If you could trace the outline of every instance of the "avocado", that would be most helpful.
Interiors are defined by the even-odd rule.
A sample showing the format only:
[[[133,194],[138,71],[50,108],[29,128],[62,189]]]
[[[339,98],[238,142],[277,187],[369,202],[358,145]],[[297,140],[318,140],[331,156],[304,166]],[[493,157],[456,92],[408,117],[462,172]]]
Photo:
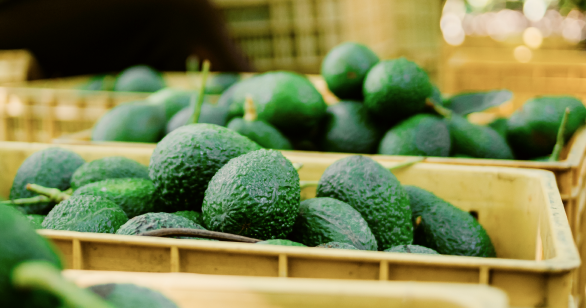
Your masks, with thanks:
[[[36,184],[47,187],[65,190],[70,187],[70,181],[75,170],[79,168],[85,161],[77,154],[69,150],[55,147],[45,149],[35,152],[24,161],[19,168],[13,182],[9,197],[11,200],[16,199],[34,197],[36,194],[26,189],[26,184]],[[19,208],[28,214],[45,214],[49,212],[54,204],[49,202],[34,205],[20,206]]]
[[[413,240],[413,226],[411,222],[411,211],[407,194],[395,176],[387,169],[369,157],[355,155],[338,160],[327,168],[320,179],[317,189],[317,197],[330,197],[347,203],[360,213],[368,224],[377,241],[379,251],[398,245],[405,244],[411,244]]]
[[[414,244],[426,247],[434,250],[441,254],[484,257],[496,257],[496,252],[491,240],[486,231],[473,216],[449,203],[430,192],[418,187],[405,185],[404,188],[408,193],[412,211],[412,219],[414,223],[421,217],[421,221],[415,229]]]
[[[122,156],[111,156],[85,163],[74,172],[71,178],[71,188],[75,190],[85,185],[96,182],[108,179],[123,178],[133,178],[150,179],[148,168],[133,160]]]
[[[207,81],[205,88],[205,94],[221,94],[225,91],[231,86],[240,80],[240,75],[237,73],[233,73],[225,72],[223,73],[219,73],[210,77]]]
[[[169,228],[185,228],[206,230],[203,227],[184,217],[167,213],[147,213],[131,219],[119,228],[116,234],[125,235],[138,235],[145,232],[150,231]],[[200,238],[175,236],[172,238],[193,239],[198,239]]]
[[[364,104],[368,111],[381,122],[389,126],[396,122],[423,111],[425,107],[427,98],[431,96],[433,91],[431,83],[427,74],[416,64],[404,58],[382,61],[376,64],[368,73],[363,84]]]
[[[156,105],[163,106],[165,111],[165,115],[166,121],[169,121],[176,113],[185,108],[189,106],[193,95],[196,94],[192,91],[188,91],[179,89],[171,88],[164,88],[148,96],[146,100],[149,103]]]
[[[96,75],[91,77],[87,82],[80,87],[81,90],[96,91],[110,91],[112,90],[112,86],[113,76],[102,74],[98,75]]]
[[[364,105],[356,101],[342,101],[334,105],[328,106],[322,125],[320,143],[320,149],[327,152],[361,153],[370,154],[374,153],[382,135],[381,128],[374,124]]]
[[[363,83],[367,73],[379,60],[378,56],[370,49],[366,46],[362,44],[351,42],[346,42],[333,47],[324,58],[321,67],[321,74],[326,82],[330,91],[341,99],[355,99],[360,100],[363,98],[362,89]]]
[[[83,186],[73,192],[73,196],[98,196],[103,197],[119,205],[129,218],[131,218],[148,212],[152,212],[157,201],[155,194],[155,189],[152,181],[146,179],[136,178],[113,178],[91,183]]]
[[[18,211],[9,206],[0,205],[0,307],[54,308],[61,307],[59,300],[55,297],[43,291],[37,291],[18,289],[14,289],[11,282],[11,273],[16,266],[26,261],[30,261],[35,260],[48,262],[59,269],[63,269],[63,265],[58,255],[52,245],[44,238],[37,234],[27,218]]]
[[[477,158],[498,159],[514,159],[512,151],[504,138],[491,127],[472,124],[465,118],[456,114],[452,114],[451,116],[445,119],[449,129],[452,142],[452,150],[456,153],[467,155]]]
[[[117,229],[128,221],[128,217],[119,206],[106,198],[95,196],[71,196],[70,198],[56,205],[49,213],[42,224],[43,229],[64,230],[83,232],[106,233],[115,233]]]
[[[114,283],[110,283],[106,284],[103,284],[91,286],[86,288],[96,294],[110,304],[117,308],[133,308],[137,307],[146,308],[179,308],[176,304],[159,292],[154,290],[132,284]]]
[[[388,131],[382,139],[378,149],[378,154],[393,155],[432,156],[446,157],[450,155],[451,143],[450,133],[446,124],[442,119],[433,115],[425,114],[420,114],[411,117],[399,123]]]
[[[488,126],[495,130],[496,132],[504,138],[507,138],[507,135],[508,119],[504,118],[497,118],[488,124]]]
[[[172,213],[172,214],[186,218],[190,220],[199,225],[204,226],[203,218],[203,214],[201,212],[189,211],[177,211],[179,212]]]
[[[528,101],[518,110],[512,114],[507,123],[507,138],[516,155],[522,158],[528,159],[551,154],[553,150],[556,140],[557,132],[567,107],[570,111],[565,129],[564,137],[567,142],[577,129],[584,124],[586,117],[586,109],[580,100],[576,98],[568,96],[546,96],[532,99]]]
[[[278,151],[261,149],[232,159],[213,176],[206,191],[202,209],[205,224],[211,230],[241,235],[265,240],[284,238],[291,232],[300,206],[300,195],[299,176],[292,163],[288,160]]]
[[[153,142],[158,142],[164,134],[166,122],[164,106],[145,103],[141,101],[120,104],[115,107],[102,116],[93,127],[91,140],[96,141],[111,141],[134,142],[142,142],[146,143]]]
[[[305,245],[292,241],[284,239],[270,239],[264,241],[258,242],[255,244],[266,245],[276,245],[289,246],[293,246],[308,247]]]
[[[190,124],[177,129],[165,137],[162,141],[158,143],[152,155],[149,167],[150,177],[154,183],[157,195],[161,198],[164,203],[163,211],[170,212],[185,210],[201,211],[201,206],[208,183],[217,171],[230,160],[241,155],[262,148],[249,139],[229,129],[211,124]]]
[[[215,105],[204,101],[201,107],[198,123],[203,123],[214,124],[220,126],[226,126],[228,117],[228,107],[221,106],[217,104]],[[174,130],[182,126],[187,125],[193,114],[193,107],[186,107],[173,116],[166,126],[166,134],[168,134]]]
[[[386,252],[411,253],[420,254],[439,254],[439,253],[432,249],[425,247],[417,245],[398,245],[400,246],[396,246],[389,249],[383,250]]]
[[[28,214],[30,215],[26,215],[27,218],[34,229],[42,229],[42,223],[44,220],[46,216],[44,215],[32,214]]]
[[[160,73],[149,66],[143,65],[136,65],[128,68],[124,70],[117,76],[114,87],[114,91],[133,92],[155,92],[165,87],[165,83]]]
[[[314,247],[319,248],[325,248],[338,249],[342,249],[357,250],[359,249],[354,246],[346,243],[334,242],[330,242],[328,243],[324,243]]]
[[[323,243],[332,242],[337,242],[350,244],[355,247],[362,250],[377,250],[377,242],[368,225],[359,212],[346,203],[332,198],[322,197],[324,198],[314,198],[301,202],[299,210],[293,229],[289,237],[293,240],[312,247]]]

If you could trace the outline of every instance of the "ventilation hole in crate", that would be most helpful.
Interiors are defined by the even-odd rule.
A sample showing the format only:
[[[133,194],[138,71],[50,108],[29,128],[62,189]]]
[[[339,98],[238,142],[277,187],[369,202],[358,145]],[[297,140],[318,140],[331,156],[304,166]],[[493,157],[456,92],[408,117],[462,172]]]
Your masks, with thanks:
[[[476,211],[469,211],[470,215],[473,216],[477,221],[478,219],[478,212]]]

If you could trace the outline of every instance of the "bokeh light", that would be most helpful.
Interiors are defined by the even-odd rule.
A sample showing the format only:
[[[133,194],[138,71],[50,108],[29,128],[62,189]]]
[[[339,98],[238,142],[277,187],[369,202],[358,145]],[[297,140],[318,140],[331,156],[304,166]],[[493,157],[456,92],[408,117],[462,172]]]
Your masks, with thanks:
[[[522,63],[526,63],[531,61],[533,55],[531,50],[526,46],[523,45],[516,47],[513,52],[513,54],[516,60]]]
[[[536,22],[540,20],[544,17],[547,10],[547,5],[545,1],[546,0],[525,0],[523,7],[523,11],[525,16],[531,21],[532,21]]]
[[[530,27],[525,29],[523,33],[523,40],[526,45],[531,48],[536,49],[540,47],[543,41],[543,36],[541,32],[538,28],[532,27]]]

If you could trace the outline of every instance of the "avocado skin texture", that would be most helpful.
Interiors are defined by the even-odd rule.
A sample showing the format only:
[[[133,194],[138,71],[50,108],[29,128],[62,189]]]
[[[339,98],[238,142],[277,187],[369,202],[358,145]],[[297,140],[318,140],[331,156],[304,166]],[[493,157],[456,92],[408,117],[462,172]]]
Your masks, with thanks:
[[[217,105],[219,104],[214,105],[210,103],[204,101],[201,108],[198,123],[204,123],[213,124],[221,126],[226,126],[227,121],[229,112],[228,107]],[[173,116],[166,126],[166,135],[178,128],[182,126],[187,125],[193,114],[193,107],[186,107]]]
[[[221,94],[225,91],[231,86],[236,83],[240,80],[240,75],[237,73],[220,73],[213,76],[207,81],[205,89],[205,94]]]
[[[166,121],[169,121],[176,113],[190,105],[191,98],[194,93],[187,91],[178,89],[170,88],[164,88],[152,94],[147,98],[147,102],[152,104],[161,106],[164,108]]]
[[[512,151],[504,138],[493,129],[487,126],[476,125],[469,122],[463,117],[454,114],[449,118],[445,119],[448,125],[452,142],[452,150],[457,153],[471,156],[475,158],[498,159],[514,159]]]
[[[441,254],[450,255],[472,256],[483,257],[496,257],[496,252],[491,240],[486,231],[477,221],[473,216],[438,197],[432,193],[418,187],[405,185],[403,186],[408,193],[412,211],[412,218],[414,223],[419,215],[421,219],[419,226],[415,229],[414,244],[430,248]]]
[[[240,118],[234,118],[228,123],[227,128],[235,131],[242,135],[247,137],[254,141],[264,148],[287,150],[292,150],[293,148],[290,142],[280,131],[270,124],[260,120],[250,121]]]
[[[209,182],[219,169],[232,159],[241,155],[262,148],[249,139],[229,129],[211,124],[190,124],[177,129],[168,135],[159,142],[152,155],[149,167],[149,174],[155,186],[156,192],[164,203],[164,212],[172,212],[184,210],[191,210],[200,212],[205,192]]]
[[[382,135],[380,127],[377,127],[373,122],[365,107],[362,103],[354,101],[342,101],[327,108],[326,116],[324,117],[320,143],[321,150],[328,152],[359,153],[371,154],[374,153]]]
[[[26,215],[26,216],[29,221],[29,222],[34,229],[42,229],[42,223],[44,220],[46,216],[44,215],[32,214],[28,214],[30,215]]]
[[[368,73],[363,86],[364,104],[369,111],[382,122],[388,125],[420,112],[424,110],[427,98],[431,96],[433,90],[432,85],[427,74],[416,64],[404,58],[382,61],[375,65]]]
[[[138,101],[120,104],[109,111],[98,120],[93,129],[91,137],[93,141],[111,141],[134,142],[142,142],[147,143],[158,142],[164,134],[166,122],[164,107],[157,105],[150,104]]]
[[[300,205],[300,194],[299,177],[291,162],[284,157],[279,151],[262,149],[234,158],[219,170],[210,181],[203,204],[203,215],[205,223],[211,230],[241,235],[256,238],[263,240],[285,238],[292,230]]]
[[[128,217],[119,206],[106,198],[95,196],[71,196],[71,197],[55,206],[49,213],[42,224],[43,229],[63,230],[83,232],[106,233],[115,233],[117,229],[128,221]]]
[[[329,242],[335,242],[346,243],[362,250],[377,250],[377,242],[368,225],[359,212],[344,202],[331,198],[314,198],[301,202],[298,215],[294,225],[293,230],[289,236],[293,240],[302,243],[308,246],[315,246]]]
[[[152,212],[158,199],[155,196],[155,189],[152,181],[146,179],[134,178],[118,178],[116,179],[109,179],[97,182],[91,183],[81,187],[74,192],[73,196],[83,195],[88,196],[98,196],[103,197],[119,205],[129,218],[131,218],[148,212]]]
[[[71,188],[75,190],[85,185],[96,182],[108,179],[121,178],[136,178],[149,179],[149,172],[147,167],[131,159],[120,156],[111,156],[85,163],[74,172],[71,178]]]
[[[144,65],[136,65],[128,68],[124,70],[117,76],[114,87],[114,91],[135,92],[155,92],[165,87],[165,83],[159,72],[148,66]]]
[[[67,190],[70,186],[70,181],[75,170],[86,162],[77,154],[69,150],[55,147],[51,147],[34,153],[25,160],[19,168],[13,182],[9,197],[11,199],[27,198],[36,196],[36,194],[26,189],[26,185],[30,183],[61,190]],[[47,214],[55,203],[41,203],[36,205],[18,206],[22,211],[28,214]]]
[[[396,246],[389,249],[383,250],[386,252],[394,252],[405,253],[426,254],[439,254],[439,253],[432,249],[425,247],[417,245],[398,245],[400,246]]]
[[[340,249],[359,250],[359,249],[354,246],[350,244],[337,242],[328,242],[330,243],[325,243],[315,246],[317,248],[321,248]]]
[[[556,142],[557,132],[561,123],[566,107],[570,109],[564,137],[567,142],[577,129],[584,124],[586,117],[586,109],[580,100],[573,97],[565,96],[549,96],[532,99],[526,102],[521,109],[516,111],[508,120],[507,136],[508,140],[516,155],[520,157],[528,159],[551,154]]]
[[[45,239],[36,233],[35,229],[31,225],[28,219],[17,210],[8,206],[0,205],[0,307],[49,308],[53,308],[62,307],[58,299],[51,295],[43,291],[35,291],[17,290],[12,287],[11,279],[11,275],[13,268],[22,262],[32,260],[41,261],[47,261],[59,269],[63,269],[63,265],[58,255],[52,245]]]
[[[378,153],[388,155],[434,156],[445,157],[449,156],[451,148],[451,142],[450,133],[446,124],[443,120],[433,115],[421,114],[410,117],[389,130],[382,139],[379,146]]]
[[[264,245],[273,245],[292,246],[307,247],[306,245],[292,241],[284,239],[270,239],[268,240],[267,240],[255,243],[255,244]]]
[[[116,234],[125,235],[138,235],[145,232],[150,231],[168,228],[181,228],[200,229],[205,230],[205,228],[186,218],[177,215],[166,213],[147,213],[133,218],[119,228]],[[189,237],[175,236],[172,238],[189,239],[199,239],[201,238]]]
[[[345,42],[331,49],[322,61],[321,70],[321,74],[324,78],[328,86],[329,90],[341,99],[356,99],[360,100],[363,98],[362,89],[363,83],[367,73],[379,60],[378,56],[366,46],[362,44],[351,42]]]
[[[189,211],[177,211],[179,212],[172,213],[172,214],[186,218],[190,220],[199,225],[204,226],[203,218],[203,214],[201,212]]]
[[[507,138],[507,133],[508,119],[504,118],[498,118],[487,125],[496,131],[496,132],[504,138]]]
[[[407,194],[397,179],[389,170],[370,158],[357,155],[344,158],[335,162],[326,169],[319,181],[317,189],[317,197],[331,197],[347,203],[360,213],[367,223],[376,239],[380,251],[400,244],[411,244],[413,240],[413,226],[411,220],[411,211]]]
[[[126,284],[110,283],[108,284],[93,285],[87,288],[88,289],[112,305],[117,308],[134,308],[138,307],[145,308],[179,308],[176,304],[159,292],[154,290],[132,284]]]

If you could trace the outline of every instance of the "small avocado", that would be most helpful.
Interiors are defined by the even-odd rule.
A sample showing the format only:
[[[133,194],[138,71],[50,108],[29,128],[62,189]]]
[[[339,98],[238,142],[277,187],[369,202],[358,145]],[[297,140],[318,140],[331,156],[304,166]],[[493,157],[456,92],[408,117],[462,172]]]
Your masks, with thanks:
[[[203,218],[203,214],[201,212],[189,211],[177,211],[179,212],[172,213],[172,214],[186,218],[190,220],[199,225],[204,226]]]
[[[136,65],[128,68],[124,70],[117,76],[114,87],[114,91],[133,92],[155,92],[165,87],[165,83],[160,73],[149,66],[143,65]]]
[[[109,75],[103,74],[99,74],[101,75],[97,75],[93,76],[85,83],[80,87],[81,90],[96,91],[111,91],[113,86],[114,77]]]
[[[359,249],[352,245],[346,243],[334,242],[328,242],[330,243],[325,243],[315,246],[317,248],[321,248],[340,249],[359,250]]]
[[[417,245],[398,245],[400,246],[395,246],[389,249],[383,250],[386,252],[394,252],[405,253],[426,254],[439,254],[439,253],[432,249],[425,247]]]
[[[371,154],[375,153],[378,144],[382,135],[381,128],[374,124],[364,105],[360,102],[354,101],[342,101],[334,105],[328,106],[323,122],[323,128],[321,131],[320,146],[321,150],[328,152],[358,153]]]
[[[293,246],[308,247],[305,245],[292,241],[284,239],[270,239],[264,241],[258,242],[255,244],[264,245],[276,245],[289,246]]]
[[[13,182],[9,197],[11,200],[16,199],[34,197],[36,194],[26,189],[26,184],[37,184],[42,186],[64,190],[69,189],[72,174],[85,162],[81,156],[69,150],[56,147],[51,147],[34,153],[23,162],[19,168]],[[49,212],[54,204],[49,202],[34,205],[20,206],[19,208],[28,214],[45,214]]]
[[[125,235],[138,235],[145,232],[150,231],[169,228],[185,228],[206,230],[203,227],[184,217],[167,213],[147,213],[131,219],[119,228],[116,234]],[[198,239],[200,238],[175,236],[172,238],[193,239]]]
[[[240,80],[240,75],[237,73],[233,73],[225,72],[223,73],[219,73],[210,77],[206,83],[205,92],[207,94],[221,94],[225,91],[231,86]]]
[[[228,108],[217,104],[212,104],[208,102],[204,101],[201,107],[198,123],[202,123],[213,124],[220,126],[226,126],[228,117]],[[166,130],[166,135],[178,128],[182,126],[187,125],[193,114],[193,107],[186,107],[180,111],[167,123]]]
[[[111,141],[134,142],[142,142],[147,143],[158,142],[164,134],[166,122],[164,106],[145,103],[141,101],[124,103],[117,106],[110,110],[99,119],[92,130],[92,135],[91,139],[94,141]]]
[[[504,118],[498,118],[488,124],[488,126],[495,130],[496,132],[504,138],[506,138],[507,132],[508,119]]]
[[[362,44],[351,42],[346,42],[332,48],[324,58],[321,67],[321,74],[324,78],[328,86],[329,90],[341,99],[354,99],[361,100],[363,96],[362,91],[363,83],[367,73],[379,60],[378,56],[370,49],[366,46]]]
[[[378,154],[393,155],[431,156],[448,157],[451,149],[451,140],[449,131],[447,125],[441,118],[427,114],[420,114],[411,117],[399,123],[388,131],[382,139],[378,149]]]
[[[418,187],[405,185],[403,186],[408,193],[412,211],[412,219],[415,225],[419,217],[421,217],[421,221],[415,229],[414,244],[430,248],[441,254],[484,257],[496,257],[496,252],[491,240],[486,231],[473,216],[449,203],[430,192]]]
[[[292,231],[289,236],[293,240],[312,247],[327,242],[335,242],[346,243],[362,250],[377,250],[377,242],[368,225],[359,212],[344,202],[331,198],[324,197],[322,198],[314,198],[301,202],[298,214]]]
[[[105,198],[94,196],[71,196],[70,198],[56,205],[49,213],[42,224],[43,229],[63,230],[83,232],[106,233],[115,233],[119,227],[126,223],[129,219],[120,206]]]
[[[411,244],[413,240],[413,226],[411,220],[411,211],[407,194],[395,176],[387,169],[369,157],[355,155],[338,160],[327,168],[320,179],[317,189],[317,197],[330,197],[347,203],[360,213],[368,224],[377,241],[379,251],[398,245],[405,244]]]
[[[156,105],[163,106],[165,113],[166,121],[169,121],[176,113],[185,108],[189,106],[191,99],[194,94],[193,90],[192,92],[188,91],[179,89],[171,88],[164,88],[148,96],[146,100],[149,103]]]
[[[202,209],[205,224],[211,230],[241,235],[256,238],[263,240],[285,238],[292,230],[300,205],[300,193],[299,176],[292,163],[288,160],[278,151],[261,149],[232,159],[213,176],[206,191]]]
[[[36,229],[42,229],[42,223],[44,220],[46,216],[44,215],[32,214],[26,215],[26,216],[32,226]]]
[[[179,308],[176,304],[159,292],[143,287],[132,284],[109,283],[107,284],[103,284],[91,286],[86,288],[96,294],[110,304],[117,308],[134,308],[138,307],[145,308]]]
[[[156,192],[164,203],[163,211],[170,212],[185,210],[201,211],[201,206],[208,183],[218,170],[230,160],[241,155],[261,148],[258,144],[243,136],[226,128],[211,124],[189,124],[175,130],[158,143],[151,157],[149,168],[149,174],[155,186]]]
[[[463,117],[455,114],[445,119],[449,128],[452,144],[452,150],[457,153],[471,156],[475,158],[498,159],[514,159],[512,151],[505,139],[496,131],[490,127],[473,124]]]
[[[71,188],[75,190],[85,185],[96,182],[108,179],[121,178],[134,178],[149,179],[149,172],[147,167],[131,159],[120,156],[111,156],[85,163],[74,172],[71,178]]]

